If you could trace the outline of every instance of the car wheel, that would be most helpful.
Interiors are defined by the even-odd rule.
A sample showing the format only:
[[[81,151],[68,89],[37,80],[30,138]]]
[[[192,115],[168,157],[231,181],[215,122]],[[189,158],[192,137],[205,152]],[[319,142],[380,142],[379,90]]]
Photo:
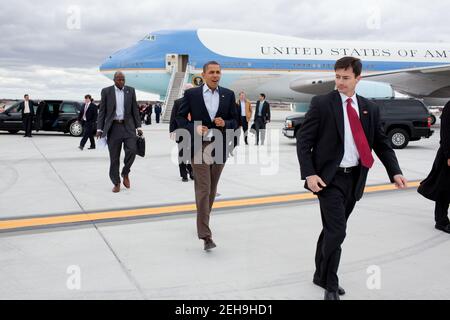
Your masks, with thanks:
[[[401,149],[405,148],[408,144],[410,140],[409,134],[406,130],[398,128],[394,128],[396,129],[392,129],[389,133],[389,137],[391,144],[394,149]]]
[[[436,122],[436,116],[432,114],[430,115],[431,119],[431,125],[434,125]]]
[[[8,130],[9,133],[14,134],[18,133],[20,131],[18,130]]]
[[[70,124],[69,128],[69,132],[71,136],[79,137],[80,136],[83,134],[83,129],[82,124],[78,121],[74,121]]]

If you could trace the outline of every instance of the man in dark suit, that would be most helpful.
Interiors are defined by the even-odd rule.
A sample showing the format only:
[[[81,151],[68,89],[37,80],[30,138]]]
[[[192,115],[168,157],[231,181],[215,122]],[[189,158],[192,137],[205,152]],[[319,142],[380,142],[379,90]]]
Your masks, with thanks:
[[[145,104],[144,114],[145,124],[147,125],[151,124],[151,116],[152,110],[151,112],[152,105],[150,103],[146,103],[148,104]]]
[[[94,139],[96,128],[96,124],[98,113],[98,109],[96,105],[92,102],[92,98],[89,94],[85,96],[85,104],[78,117],[78,121],[82,122],[83,128],[83,136],[80,143],[79,150],[83,150],[86,143],[89,138],[90,141],[90,147],[87,149],[95,149],[95,139]]]
[[[337,89],[326,95],[314,97],[297,137],[297,150],[302,179],[306,180],[305,187],[316,194],[319,198],[323,228],[318,240],[315,259],[316,269],[313,279],[314,284],[325,288],[325,300],[339,300],[339,295],[346,293],[339,285],[337,273],[341,254],[341,245],[345,239],[347,221],[357,201],[362,197],[369,169],[373,164],[374,160],[371,153],[372,148],[385,167],[391,181],[399,188],[406,188],[407,182],[401,171],[395,154],[380,124],[380,112],[376,105],[355,93],[355,88],[361,77],[362,65],[359,59],[351,57],[345,57],[336,61],[335,68]]]
[[[25,133],[24,137],[32,137],[32,131],[33,121],[35,114],[33,106],[38,106],[38,104],[33,101],[29,99],[29,95],[25,93],[24,97],[24,101],[20,103],[19,108],[18,106],[18,111],[21,111],[22,115],[23,128],[24,128]]]
[[[254,121],[256,134],[256,145],[258,145],[261,137],[261,145],[264,145],[266,129],[266,125],[270,120],[271,116],[270,111],[270,107],[269,102],[265,101],[266,97],[264,93],[261,92],[259,102],[257,100],[255,113],[254,117]],[[260,135],[261,132],[261,136]]]
[[[192,165],[195,178],[194,182],[197,211],[197,227],[198,237],[204,241],[204,249],[209,250],[217,246],[212,239],[212,233],[209,227],[209,221],[217,190],[219,179],[229,153],[230,137],[234,137],[234,132],[237,128],[237,116],[234,91],[218,86],[221,76],[221,68],[218,62],[210,61],[204,65],[202,76],[206,84],[186,91],[177,115],[177,120],[180,128],[185,128],[189,132],[188,137],[191,141],[191,149]],[[186,119],[190,113],[191,120]]]
[[[184,98],[180,98],[175,101],[171,113],[169,131],[172,139],[176,141],[179,151],[179,169],[181,178],[183,182],[188,182],[188,174],[193,181],[194,179],[192,166],[188,159],[183,159],[184,152],[190,152],[190,150],[183,150],[181,144],[183,140],[183,136],[177,136],[176,131],[179,127],[176,118],[176,116]],[[185,91],[192,88],[194,86],[188,82],[183,89]]]
[[[135,89],[125,85],[125,77],[122,72],[117,71],[114,76],[114,84],[116,85],[102,89],[100,107],[97,126],[97,138],[102,138],[107,137],[107,141],[110,158],[110,168],[109,172],[110,178],[114,185],[113,192],[116,193],[120,191],[120,178],[119,174],[120,164],[120,155],[123,143],[125,152],[125,163],[121,175],[123,179],[123,183],[126,188],[130,188],[130,184],[129,173],[136,156],[137,147],[136,136],[136,129],[139,136],[143,135],[136,97]]]
[[[159,123],[160,121],[160,116],[162,112],[162,108],[160,104],[157,104],[155,108],[155,111],[156,123]]]
[[[450,233],[450,221],[448,216],[448,212],[450,203],[450,101],[444,106],[441,117],[440,140],[440,146],[438,150],[430,174],[419,185],[418,192],[428,199],[435,201],[435,228],[446,233]]]

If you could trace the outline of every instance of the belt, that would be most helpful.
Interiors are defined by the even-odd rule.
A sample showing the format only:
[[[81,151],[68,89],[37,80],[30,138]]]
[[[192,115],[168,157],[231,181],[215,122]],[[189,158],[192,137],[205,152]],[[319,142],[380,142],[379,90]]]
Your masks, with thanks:
[[[338,171],[341,172],[346,173],[350,173],[356,169],[358,167],[356,166],[352,167],[348,167],[346,168],[340,167],[338,167]]]
[[[124,122],[124,120],[113,120],[113,123],[118,124],[123,124]]]

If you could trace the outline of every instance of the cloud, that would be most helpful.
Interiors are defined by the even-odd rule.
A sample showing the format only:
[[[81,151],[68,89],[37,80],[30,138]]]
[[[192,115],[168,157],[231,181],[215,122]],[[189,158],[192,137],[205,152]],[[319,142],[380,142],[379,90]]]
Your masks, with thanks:
[[[106,57],[117,50],[132,45],[150,31],[166,29],[218,28],[253,31],[289,35],[313,39],[428,42],[450,42],[450,25],[446,16],[450,10],[450,4],[433,0],[429,1],[412,0],[408,2],[382,0],[356,1],[307,1],[285,0],[273,1],[211,0],[207,2],[196,0],[172,2],[159,0],[145,1],[130,0],[124,1],[84,1],[68,0],[56,1],[44,0],[37,2],[18,0],[2,7],[0,14],[0,42],[2,46],[0,53],[0,78],[1,88],[0,97],[16,98],[21,97],[24,90],[46,97],[56,95],[73,98],[88,92],[98,91],[102,86],[109,85],[110,81],[98,74],[97,68]]]

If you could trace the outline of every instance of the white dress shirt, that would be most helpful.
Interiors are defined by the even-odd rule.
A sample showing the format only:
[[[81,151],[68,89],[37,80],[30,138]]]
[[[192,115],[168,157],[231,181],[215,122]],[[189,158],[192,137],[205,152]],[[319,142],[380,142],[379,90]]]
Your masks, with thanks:
[[[203,87],[203,96],[205,103],[207,109],[210,117],[211,121],[213,121],[217,113],[219,107],[220,97],[218,87],[214,92],[205,84]]]
[[[243,102],[241,99],[240,104],[241,102],[241,115],[242,117],[246,117],[246,103],[245,99]]]
[[[85,104],[85,106],[82,120],[87,121],[86,116],[87,111],[90,104]]]
[[[115,120],[124,120],[124,92],[125,86],[121,91],[118,87],[114,86],[115,90],[116,104],[116,113]]]
[[[211,120],[213,122],[218,110],[219,106],[220,98],[219,90],[217,87],[213,92],[205,83],[203,86],[203,96],[205,104],[206,107]],[[210,140],[213,136],[213,134],[212,130],[209,130],[205,138]]]
[[[265,100],[261,101],[260,101],[258,113],[259,114],[257,115],[262,117],[263,105],[264,107]]]
[[[24,100],[24,112],[25,114],[29,114],[30,112],[29,101]]]
[[[118,87],[114,86],[115,91],[116,103],[116,114],[114,120],[124,120],[124,111],[125,113],[124,106],[124,94],[125,86],[121,91]],[[103,132],[103,130],[98,129],[97,132]],[[138,130],[142,130],[141,126],[136,129]]]
[[[340,92],[340,94],[342,101],[343,112],[344,116],[344,155],[340,167],[344,167],[344,168],[357,166],[359,163],[359,159],[360,157],[357,149],[355,144],[348,117],[347,110],[347,99],[350,98],[352,99],[352,106],[358,115],[359,117],[359,111],[358,102],[355,93],[352,97],[348,97]]]

